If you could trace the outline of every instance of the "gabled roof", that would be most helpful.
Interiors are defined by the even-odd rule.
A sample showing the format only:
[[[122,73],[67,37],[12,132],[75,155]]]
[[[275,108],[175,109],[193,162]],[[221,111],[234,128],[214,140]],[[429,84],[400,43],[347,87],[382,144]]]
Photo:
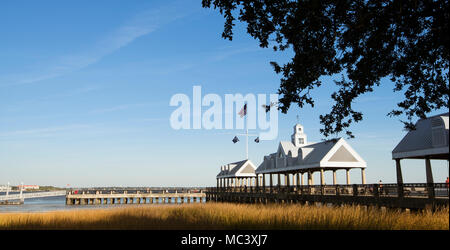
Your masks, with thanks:
[[[282,150],[285,156],[286,154],[286,157],[289,153],[290,151],[292,155],[290,156],[295,157],[296,157],[298,153],[298,147],[297,147],[290,141],[280,141],[279,146],[279,150]]]
[[[415,125],[416,129],[408,132],[394,149],[392,152],[392,159],[411,158],[423,158],[428,155],[432,158],[448,158],[449,150],[449,112],[442,114],[419,120]]]
[[[245,160],[241,161],[227,164],[221,167],[221,171],[219,173],[216,177],[216,178],[220,178],[241,177],[255,177],[255,170],[256,168],[254,164],[249,160]]]
[[[352,147],[342,138],[339,139],[336,139],[313,143],[300,147],[296,147],[290,142],[280,142],[277,153],[271,154],[269,156],[265,156],[262,164],[256,169],[256,173],[261,173],[278,172],[300,170],[323,168],[366,168],[366,163]],[[280,150],[284,153],[283,157],[279,159],[278,154]],[[288,155],[289,151],[291,152],[292,156]]]

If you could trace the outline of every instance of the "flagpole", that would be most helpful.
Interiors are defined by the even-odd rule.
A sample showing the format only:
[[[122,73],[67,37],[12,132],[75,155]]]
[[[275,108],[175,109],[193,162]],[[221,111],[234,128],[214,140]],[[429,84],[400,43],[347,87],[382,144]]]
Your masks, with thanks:
[[[247,117],[244,119],[246,119],[245,123],[247,124],[245,124],[246,128],[246,157],[247,161],[249,159],[248,156],[248,124]]]

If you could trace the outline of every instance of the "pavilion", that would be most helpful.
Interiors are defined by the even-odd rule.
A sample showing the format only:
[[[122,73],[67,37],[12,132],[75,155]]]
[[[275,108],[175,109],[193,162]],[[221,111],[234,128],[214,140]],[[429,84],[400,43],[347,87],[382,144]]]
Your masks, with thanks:
[[[217,182],[217,188],[240,187],[246,187],[246,186],[250,187],[256,178],[255,170],[256,168],[254,164],[249,160],[245,160],[237,162],[231,163],[221,166],[221,172],[216,176]]]
[[[290,141],[281,141],[276,152],[264,157],[264,160],[256,170],[256,174],[262,182],[264,188],[266,184],[266,179],[265,175],[268,174],[270,179],[270,187],[274,186],[272,176],[275,173],[278,177],[278,185],[281,185],[281,174],[285,175],[284,180],[286,186],[290,186],[290,174],[292,174],[292,184],[299,186],[304,185],[303,178],[303,174],[307,173],[307,185],[314,185],[313,172],[320,172],[320,185],[325,185],[324,174],[325,171],[332,171],[333,175],[333,185],[337,185],[336,178],[336,170],[346,170],[346,184],[350,184],[350,178],[349,171],[352,169],[361,169],[362,184],[366,183],[365,173],[366,163],[358,153],[342,138],[329,140],[316,143],[308,143],[306,134],[304,134],[303,126],[297,123],[294,127],[294,132]]]
[[[392,152],[392,157],[396,162],[397,183],[399,188],[399,196],[403,196],[403,180],[400,160],[405,159],[425,159],[426,178],[428,190],[428,194],[430,198],[434,197],[434,184],[431,166],[431,159],[444,160],[449,160],[449,112],[442,114],[419,120],[415,125],[415,129],[408,132],[405,136],[394,149]]]

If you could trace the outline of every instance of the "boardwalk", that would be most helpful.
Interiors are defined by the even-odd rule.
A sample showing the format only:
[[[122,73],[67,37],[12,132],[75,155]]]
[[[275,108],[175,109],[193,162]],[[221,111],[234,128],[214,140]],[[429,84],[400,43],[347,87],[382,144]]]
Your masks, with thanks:
[[[206,199],[212,201],[219,201],[246,203],[295,203],[312,204],[316,203],[340,205],[343,204],[357,204],[362,205],[395,208],[422,209],[449,205],[449,191],[446,184],[440,183],[429,188],[426,184],[403,184],[403,195],[399,196],[398,193],[399,188],[397,184],[385,184],[381,187],[375,184],[365,185],[321,185],[299,186],[277,186],[264,188],[260,187],[240,188],[208,188],[206,192]],[[429,197],[429,193],[433,193],[433,197]]]

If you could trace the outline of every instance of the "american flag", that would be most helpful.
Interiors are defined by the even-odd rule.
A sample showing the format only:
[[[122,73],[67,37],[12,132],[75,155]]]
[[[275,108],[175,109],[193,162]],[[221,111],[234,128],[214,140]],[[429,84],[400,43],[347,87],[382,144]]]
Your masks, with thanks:
[[[239,114],[241,118],[245,116],[247,113],[247,104],[245,104],[241,110],[238,114]]]

